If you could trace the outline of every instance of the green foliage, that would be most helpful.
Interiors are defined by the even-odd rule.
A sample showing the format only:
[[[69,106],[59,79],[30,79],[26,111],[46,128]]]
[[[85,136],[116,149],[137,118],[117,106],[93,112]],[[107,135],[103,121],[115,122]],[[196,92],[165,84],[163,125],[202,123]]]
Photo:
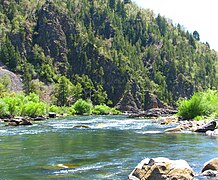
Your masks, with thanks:
[[[73,107],[76,112],[76,114],[81,115],[85,114],[87,115],[91,114],[92,104],[91,102],[88,102],[81,99],[77,100],[73,106]]]
[[[1,99],[0,100],[0,117],[4,117],[4,116],[8,115],[8,110],[7,112],[8,106],[7,108],[7,103],[5,102]]]
[[[63,106],[68,105],[68,106],[72,104],[74,99],[72,98],[78,98],[74,96],[80,94],[80,92],[77,92],[82,90],[78,88],[73,85],[65,76],[61,76],[59,79],[58,84],[55,85],[54,90],[54,95],[56,99],[56,104],[60,106]]]
[[[68,108],[68,115],[75,115],[76,113],[76,109],[75,111],[73,104],[72,106]]]
[[[48,106],[44,103],[42,102],[36,102],[38,103],[34,102],[31,101],[29,102],[28,103],[23,105],[22,111],[21,115],[24,116],[35,117],[45,115],[47,107]]]
[[[4,97],[3,100],[7,105],[7,111],[9,115],[13,117],[20,114],[20,110],[19,105],[20,107],[19,99],[15,97]]]
[[[120,114],[120,111],[116,110],[115,108],[111,108],[106,105],[98,105],[94,106],[94,107],[92,111],[93,114],[100,115],[107,115],[111,114],[116,115]]]
[[[192,119],[197,118],[198,120],[198,116],[208,116],[212,114],[213,113],[215,113],[218,107],[218,92],[216,91],[208,90],[204,92],[198,92],[193,95],[189,100],[185,99],[178,102],[179,105],[178,110],[178,114],[186,119]]]
[[[94,114],[101,115],[107,115],[111,113],[111,108],[105,105],[98,105],[94,106],[94,107],[92,111]]]
[[[22,116],[36,117],[37,116],[45,115],[47,111],[47,104],[40,101],[38,96],[36,94],[32,93],[27,96],[25,96],[22,94],[11,94],[10,96],[6,96],[2,98],[0,98],[0,116],[4,116],[7,115],[11,117],[23,115]]]
[[[61,110],[60,106],[52,105],[50,107],[49,105],[48,111],[50,112],[54,112],[58,114],[62,111]]]

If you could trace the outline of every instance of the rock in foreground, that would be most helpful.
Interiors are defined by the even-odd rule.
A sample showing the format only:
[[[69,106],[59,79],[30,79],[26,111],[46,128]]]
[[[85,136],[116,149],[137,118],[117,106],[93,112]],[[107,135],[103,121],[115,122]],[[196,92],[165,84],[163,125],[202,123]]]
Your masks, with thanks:
[[[202,175],[205,176],[210,176],[214,177],[214,176],[218,177],[218,158],[215,158],[205,163],[203,168],[202,171]]]
[[[146,179],[153,180],[163,180],[167,179],[180,180],[189,180],[193,179],[194,175],[194,172],[187,162],[183,160],[171,160],[167,158],[158,157],[160,158],[146,159],[142,160],[132,172],[129,176],[129,180],[148,180]]]

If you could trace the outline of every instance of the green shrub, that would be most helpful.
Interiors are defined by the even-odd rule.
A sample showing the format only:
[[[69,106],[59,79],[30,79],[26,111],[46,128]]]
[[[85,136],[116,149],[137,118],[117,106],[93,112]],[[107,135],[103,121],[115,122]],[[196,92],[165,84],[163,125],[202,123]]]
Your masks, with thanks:
[[[115,108],[112,108],[111,111],[113,115],[117,115],[122,114],[120,111]]]
[[[193,119],[198,116],[208,116],[216,111],[216,110],[218,106],[218,96],[217,91],[208,90],[204,92],[198,92],[193,95],[190,100],[182,100],[177,103],[179,104],[178,111],[178,115],[179,115],[186,119]]]
[[[94,114],[101,115],[107,115],[111,113],[111,108],[105,105],[96,105],[92,111]]]
[[[22,113],[23,116],[35,117],[45,115],[46,113],[46,104],[42,102],[37,103],[31,102],[28,103],[23,106]]]
[[[49,112],[53,112],[57,114],[60,114],[61,112],[61,107],[55,105],[51,105],[48,109]]]
[[[40,101],[39,96],[34,93],[31,93],[27,96],[26,97],[28,100],[29,101],[37,103]]]
[[[75,111],[74,106],[72,106],[68,108],[68,115],[75,115],[76,113],[76,109]]]
[[[80,115],[87,114],[87,115],[91,114],[92,104],[91,102],[88,102],[81,99],[77,100],[75,104],[73,106],[76,112],[76,114]]]
[[[0,102],[0,117],[4,117],[4,116],[8,115],[8,111],[7,110],[8,108],[6,103],[1,99]]]
[[[16,97],[4,97],[3,100],[7,105],[7,109],[8,113],[11,117],[18,116],[20,115],[20,106],[19,99]]]

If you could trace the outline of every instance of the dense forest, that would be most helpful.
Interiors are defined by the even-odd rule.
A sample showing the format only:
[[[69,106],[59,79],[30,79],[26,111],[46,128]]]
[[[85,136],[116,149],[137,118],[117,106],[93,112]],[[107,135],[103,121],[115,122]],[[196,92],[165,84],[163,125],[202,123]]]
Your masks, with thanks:
[[[198,31],[189,32],[181,24],[175,24],[170,20],[159,15],[155,15],[152,11],[140,8],[130,0],[5,0],[0,0],[0,61],[2,65],[15,73],[20,75],[23,83],[23,91],[27,94],[33,92],[39,95],[43,100],[59,106],[69,106],[79,99],[89,99],[94,104],[105,104],[112,106],[124,103],[135,108],[143,110],[146,103],[145,95],[147,91],[157,95],[163,102],[169,105],[174,105],[179,98],[190,97],[195,91],[207,89],[218,89],[217,64],[218,53],[210,49],[209,43],[201,43]],[[6,85],[1,81],[0,87]]]

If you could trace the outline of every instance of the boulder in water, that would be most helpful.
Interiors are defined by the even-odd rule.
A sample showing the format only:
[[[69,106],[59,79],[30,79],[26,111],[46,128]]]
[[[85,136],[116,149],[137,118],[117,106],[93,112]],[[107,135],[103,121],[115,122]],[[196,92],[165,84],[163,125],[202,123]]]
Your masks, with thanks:
[[[77,125],[72,128],[74,129],[86,129],[91,128],[89,126],[85,125]]]
[[[194,175],[194,172],[187,162],[183,160],[171,160],[167,158],[164,158],[161,157],[157,158],[149,159],[149,158],[142,160],[132,172],[129,176],[129,180],[144,180],[148,179],[155,180],[161,180],[168,179],[179,180],[183,179],[185,180],[189,180],[193,179]]]
[[[202,170],[202,175],[205,176],[213,176],[211,177],[217,176],[218,178],[218,158],[215,158],[205,163],[204,166]]]
[[[202,126],[196,129],[195,132],[199,132],[204,133],[207,131],[212,130],[210,131],[214,131],[216,127],[216,121],[211,121]]]

